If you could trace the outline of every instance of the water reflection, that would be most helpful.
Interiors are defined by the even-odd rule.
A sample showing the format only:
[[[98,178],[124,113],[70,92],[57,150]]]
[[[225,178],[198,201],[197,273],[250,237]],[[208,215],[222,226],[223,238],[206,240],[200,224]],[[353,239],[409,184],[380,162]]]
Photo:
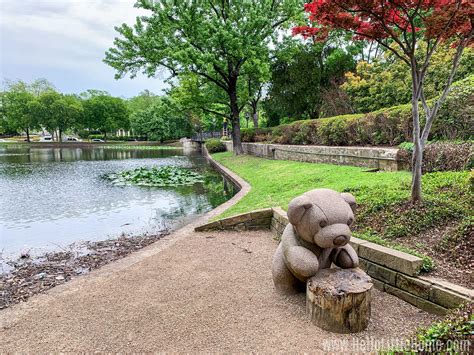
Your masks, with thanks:
[[[67,148],[0,148],[0,248],[5,256],[15,256],[23,249],[32,249],[34,254],[66,245],[78,240],[96,240],[124,233],[141,233],[145,231],[153,232],[165,227],[176,227],[197,217],[229,199],[234,194],[233,187],[209,167],[200,155],[184,155],[182,150],[134,150]],[[204,183],[174,188],[114,186],[100,177],[105,174],[143,166],[156,166],[177,165],[198,170],[205,176]]]

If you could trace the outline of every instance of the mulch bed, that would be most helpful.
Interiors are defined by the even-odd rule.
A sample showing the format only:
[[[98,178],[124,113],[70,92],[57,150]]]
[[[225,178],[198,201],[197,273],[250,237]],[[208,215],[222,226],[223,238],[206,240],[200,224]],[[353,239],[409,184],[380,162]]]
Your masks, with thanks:
[[[424,232],[415,238],[401,238],[394,240],[400,244],[409,247],[431,257],[435,264],[435,269],[426,275],[443,279],[471,289],[474,282],[474,252],[474,233],[471,231],[460,241],[453,246],[443,245],[442,241],[444,237],[452,232],[456,227],[455,222],[439,228],[433,228]]]
[[[69,281],[76,277],[87,273],[104,265],[126,256],[133,252],[149,245],[169,234],[165,232],[160,234],[135,236],[131,237],[123,236],[115,239],[93,242],[86,242],[71,245],[68,250],[48,253],[42,256],[33,259],[26,256],[15,261],[6,263],[12,268],[9,272],[0,275],[0,310],[17,303],[26,301],[29,297],[42,292]]]

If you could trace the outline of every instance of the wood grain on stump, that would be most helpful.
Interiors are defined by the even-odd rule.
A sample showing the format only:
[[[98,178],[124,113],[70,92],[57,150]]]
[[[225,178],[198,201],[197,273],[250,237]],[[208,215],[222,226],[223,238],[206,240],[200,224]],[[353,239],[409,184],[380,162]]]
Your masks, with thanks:
[[[358,269],[322,269],[313,277],[307,281],[306,302],[306,306],[307,312],[312,322],[319,327],[332,332],[343,333],[351,333],[363,331],[367,326],[370,318],[371,308],[371,290],[373,285],[369,276],[364,271]]]

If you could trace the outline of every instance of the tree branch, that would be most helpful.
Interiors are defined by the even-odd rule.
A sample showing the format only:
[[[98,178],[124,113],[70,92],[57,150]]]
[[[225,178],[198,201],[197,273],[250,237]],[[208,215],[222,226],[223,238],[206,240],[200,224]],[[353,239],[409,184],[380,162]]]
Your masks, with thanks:
[[[457,48],[456,53],[453,59],[453,62],[451,70],[443,91],[440,97],[436,102],[432,110],[426,111],[426,122],[422,133],[421,142],[423,146],[426,144],[433,121],[437,114],[441,106],[444,102],[448,94],[455,75],[458,68],[463,51],[465,47],[468,42],[472,37],[472,29],[471,31],[471,35],[462,42]]]

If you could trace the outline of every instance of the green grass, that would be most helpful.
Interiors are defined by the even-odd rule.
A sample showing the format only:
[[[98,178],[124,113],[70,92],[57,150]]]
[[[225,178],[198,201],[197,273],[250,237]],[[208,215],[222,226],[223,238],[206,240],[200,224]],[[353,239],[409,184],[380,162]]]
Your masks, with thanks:
[[[267,160],[246,155],[235,157],[229,152],[213,154],[213,158],[232,170],[248,182],[252,187],[251,191],[235,205],[220,216],[225,217],[261,208],[280,206],[286,210],[290,200],[298,195],[315,188],[330,188],[342,192],[350,192],[354,194],[360,204],[374,203],[374,208],[408,198],[411,177],[409,172],[383,172],[371,173],[357,167],[307,163],[288,161]]]

